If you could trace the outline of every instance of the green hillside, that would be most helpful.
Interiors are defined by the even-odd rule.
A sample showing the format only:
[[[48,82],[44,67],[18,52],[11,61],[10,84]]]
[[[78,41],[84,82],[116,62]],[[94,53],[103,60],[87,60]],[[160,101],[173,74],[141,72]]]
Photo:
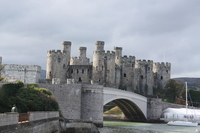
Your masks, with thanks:
[[[188,89],[199,90],[200,92],[200,78],[193,78],[184,77],[180,78],[172,78],[175,80],[179,82],[183,83],[187,82],[188,88]]]

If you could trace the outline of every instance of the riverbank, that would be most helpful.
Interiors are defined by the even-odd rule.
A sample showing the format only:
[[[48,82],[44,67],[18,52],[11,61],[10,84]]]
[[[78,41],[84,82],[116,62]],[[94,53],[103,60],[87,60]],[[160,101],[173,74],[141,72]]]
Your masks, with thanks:
[[[131,122],[122,122],[110,121],[106,121],[104,122],[104,126],[103,128],[99,128],[100,133],[195,133],[196,129],[200,129],[200,126],[195,127],[191,127],[175,126],[169,126],[166,124],[145,123]]]

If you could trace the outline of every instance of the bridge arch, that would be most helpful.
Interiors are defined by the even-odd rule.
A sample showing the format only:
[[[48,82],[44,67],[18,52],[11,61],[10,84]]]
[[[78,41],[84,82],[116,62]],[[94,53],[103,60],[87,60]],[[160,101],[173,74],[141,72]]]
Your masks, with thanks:
[[[139,121],[144,121],[146,120],[147,112],[147,98],[143,96],[130,92],[117,89],[113,88],[104,87],[103,91],[104,95],[104,105],[105,105],[110,102],[112,102],[116,104],[122,111],[126,117],[130,120]]]

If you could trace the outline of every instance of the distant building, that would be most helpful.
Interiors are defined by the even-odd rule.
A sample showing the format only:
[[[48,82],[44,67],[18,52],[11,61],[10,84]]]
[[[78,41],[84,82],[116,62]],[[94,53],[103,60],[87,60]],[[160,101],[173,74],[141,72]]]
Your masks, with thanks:
[[[40,78],[41,68],[40,66],[36,65],[27,65],[11,64],[7,64],[4,69],[5,69],[5,74],[8,79],[8,81],[12,82],[20,80],[21,81],[25,83],[38,83]]]
[[[67,83],[77,83],[98,84],[107,87],[117,88],[129,91],[141,93],[147,95],[153,95],[153,87],[164,88],[165,84],[170,78],[171,68],[171,64],[167,62],[165,63],[155,63],[150,60],[136,60],[134,56],[122,56],[122,47],[115,47],[113,51],[109,51],[105,52],[104,47],[104,41],[96,41],[96,48],[93,54],[93,62],[90,62],[86,56],[86,52],[87,48],[85,47],[80,47],[79,57],[71,57],[71,42],[65,40],[62,45],[62,50],[49,50],[47,54],[47,62],[46,77],[49,82],[53,84]]]

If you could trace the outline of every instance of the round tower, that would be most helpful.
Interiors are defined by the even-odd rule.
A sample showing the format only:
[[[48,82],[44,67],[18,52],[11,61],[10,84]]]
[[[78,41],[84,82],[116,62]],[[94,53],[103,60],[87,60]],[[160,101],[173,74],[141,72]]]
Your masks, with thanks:
[[[105,55],[104,46],[104,42],[102,41],[97,41],[96,44],[96,49],[93,53],[93,65],[92,80],[94,84],[99,84],[103,85],[105,82],[105,64],[104,59]]]
[[[70,60],[71,52],[71,42],[69,41],[63,41],[62,46],[62,50],[63,54],[66,54],[64,55],[68,58],[66,58],[68,62]]]
[[[87,48],[85,47],[79,47],[79,58],[86,58],[86,52]]]
[[[96,51],[104,51],[104,41],[96,41]]]

